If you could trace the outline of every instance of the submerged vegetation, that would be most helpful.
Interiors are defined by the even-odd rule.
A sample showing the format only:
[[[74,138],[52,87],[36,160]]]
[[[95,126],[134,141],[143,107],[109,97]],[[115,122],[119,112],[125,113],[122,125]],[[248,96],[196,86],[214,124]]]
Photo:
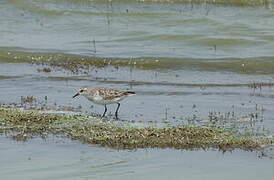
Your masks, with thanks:
[[[18,140],[26,140],[34,136],[38,136],[45,137],[50,134],[61,135],[86,143],[95,144],[117,149],[153,148],[165,148],[188,149],[201,149],[216,148],[223,151],[239,148],[246,150],[252,150],[259,149],[266,145],[273,144],[273,139],[265,136],[257,136],[250,134],[239,134],[228,130],[209,127],[179,126],[169,127],[147,127],[137,128],[128,123],[119,124],[117,121],[103,120],[94,117],[79,115],[71,115],[49,114],[43,113],[36,111],[22,111],[14,109],[0,109],[0,133]]]
[[[115,67],[117,70],[121,67],[135,68],[147,70],[152,70],[169,69],[173,70],[184,69],[193,69],[209,71],[214,71],[219,70],[235,72],[245,74],[273,74],[274,64],[272,57],[260,57],[244,59],[239,58],[195,59],[167,58],[163,57],[159,58],[152,57],[126,58],[107,58],[91,56],[74,55],[70,54],[58,53],[34,53],[14,51],[10,51],[7,49],[0,50],[0,63],[28,63],[46,66],[36,71],[48,73],[52,72],[52,68],[64,70],[69,71],[73,73],[87,73],[94,68],[101,68],[109,66]]]
[[[261,5],[267,6],[267,5],[272,3],[274,1],[272,0],[128,0],[130,3],[130,1],[145,2],[164,3],[184,3],[193,4],[197,3],[218,4],[226,5],[241,6],[263,6]],[[127,1],[125,0],[113,0],[111,1],[108,2],[116,2]],[[102,0],[93,0],[93,2],[102,2]]]

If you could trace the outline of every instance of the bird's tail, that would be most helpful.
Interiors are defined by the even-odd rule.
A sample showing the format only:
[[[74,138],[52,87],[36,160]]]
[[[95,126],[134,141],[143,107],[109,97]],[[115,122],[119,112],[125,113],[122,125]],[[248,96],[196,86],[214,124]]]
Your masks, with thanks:
[[[124,93],[124,95],[129,96],[130,96],[136,95],[136,93],[132,91],[128,91]]]

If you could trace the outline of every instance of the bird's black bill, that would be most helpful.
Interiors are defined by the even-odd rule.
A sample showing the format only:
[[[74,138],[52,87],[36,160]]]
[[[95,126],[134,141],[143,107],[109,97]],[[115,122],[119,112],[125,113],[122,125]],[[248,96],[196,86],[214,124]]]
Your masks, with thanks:
[[[77,94],[76,94],[71,98],[74,98],[80,95],[78,92]]]

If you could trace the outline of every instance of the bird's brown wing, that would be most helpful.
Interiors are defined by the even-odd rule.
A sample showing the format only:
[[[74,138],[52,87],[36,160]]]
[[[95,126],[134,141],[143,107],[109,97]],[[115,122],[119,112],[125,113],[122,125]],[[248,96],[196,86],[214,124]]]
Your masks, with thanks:
[[[107,100],[116,98],[121,97],[125,95],[123,91],[121,91],[113,89],[101,89],[99,90],[99,94],[103,99]]]

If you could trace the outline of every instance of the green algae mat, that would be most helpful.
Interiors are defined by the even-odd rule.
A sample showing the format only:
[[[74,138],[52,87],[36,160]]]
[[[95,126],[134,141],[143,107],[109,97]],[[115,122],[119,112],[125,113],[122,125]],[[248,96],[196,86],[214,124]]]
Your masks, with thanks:
[[[10,51],[7,49],[0,48],[0,63],[26,63],[40,65],[44,65],[45,67],[41,69],[37,69],[38,72],[50,72],[55,69],[62,69],[76,74],[81,73],[86,73],[94,67],[99,68],[110,66],[112,66],[118,69],[122,67],[135,68],[137,69],[150,70],[168,69],[177,70],[181,68],[186,69],[193,68],[203,70],[212,71],[221,70],[245,74],[273,74],[274,62],[272,61],[273,57],[235,58],[231,57],[227,58],[201,58],[194,59],[184,58],[154,57],[118,58],[112,58],[77,55],[61,53],[35,53],[14,51]]]
[[[84,143],[95,144],[110,148],[119,149],[153,148],[164,148],[187,149],[204,149],[215,148],[223,151],[236,149],[253,150],[260,149],[269,145],[273,144],[274,140],[263,135],[257,136],[250,134],[240,134],[228,130],[209,127],[178,126],[170,127],[145,127],[139,128],[127,125],[123,125],[114,123],[118,121],[102,120],[95,117],[80,115],[71,115],[49,114],[43,113],[36,111],[25,111],[14,109],[0,109],[0,134],[19,140],[27,140],[35,136],[46,137],[51,134],[56,135],[61,135],[70,138],[74,140],[78,140]]]

